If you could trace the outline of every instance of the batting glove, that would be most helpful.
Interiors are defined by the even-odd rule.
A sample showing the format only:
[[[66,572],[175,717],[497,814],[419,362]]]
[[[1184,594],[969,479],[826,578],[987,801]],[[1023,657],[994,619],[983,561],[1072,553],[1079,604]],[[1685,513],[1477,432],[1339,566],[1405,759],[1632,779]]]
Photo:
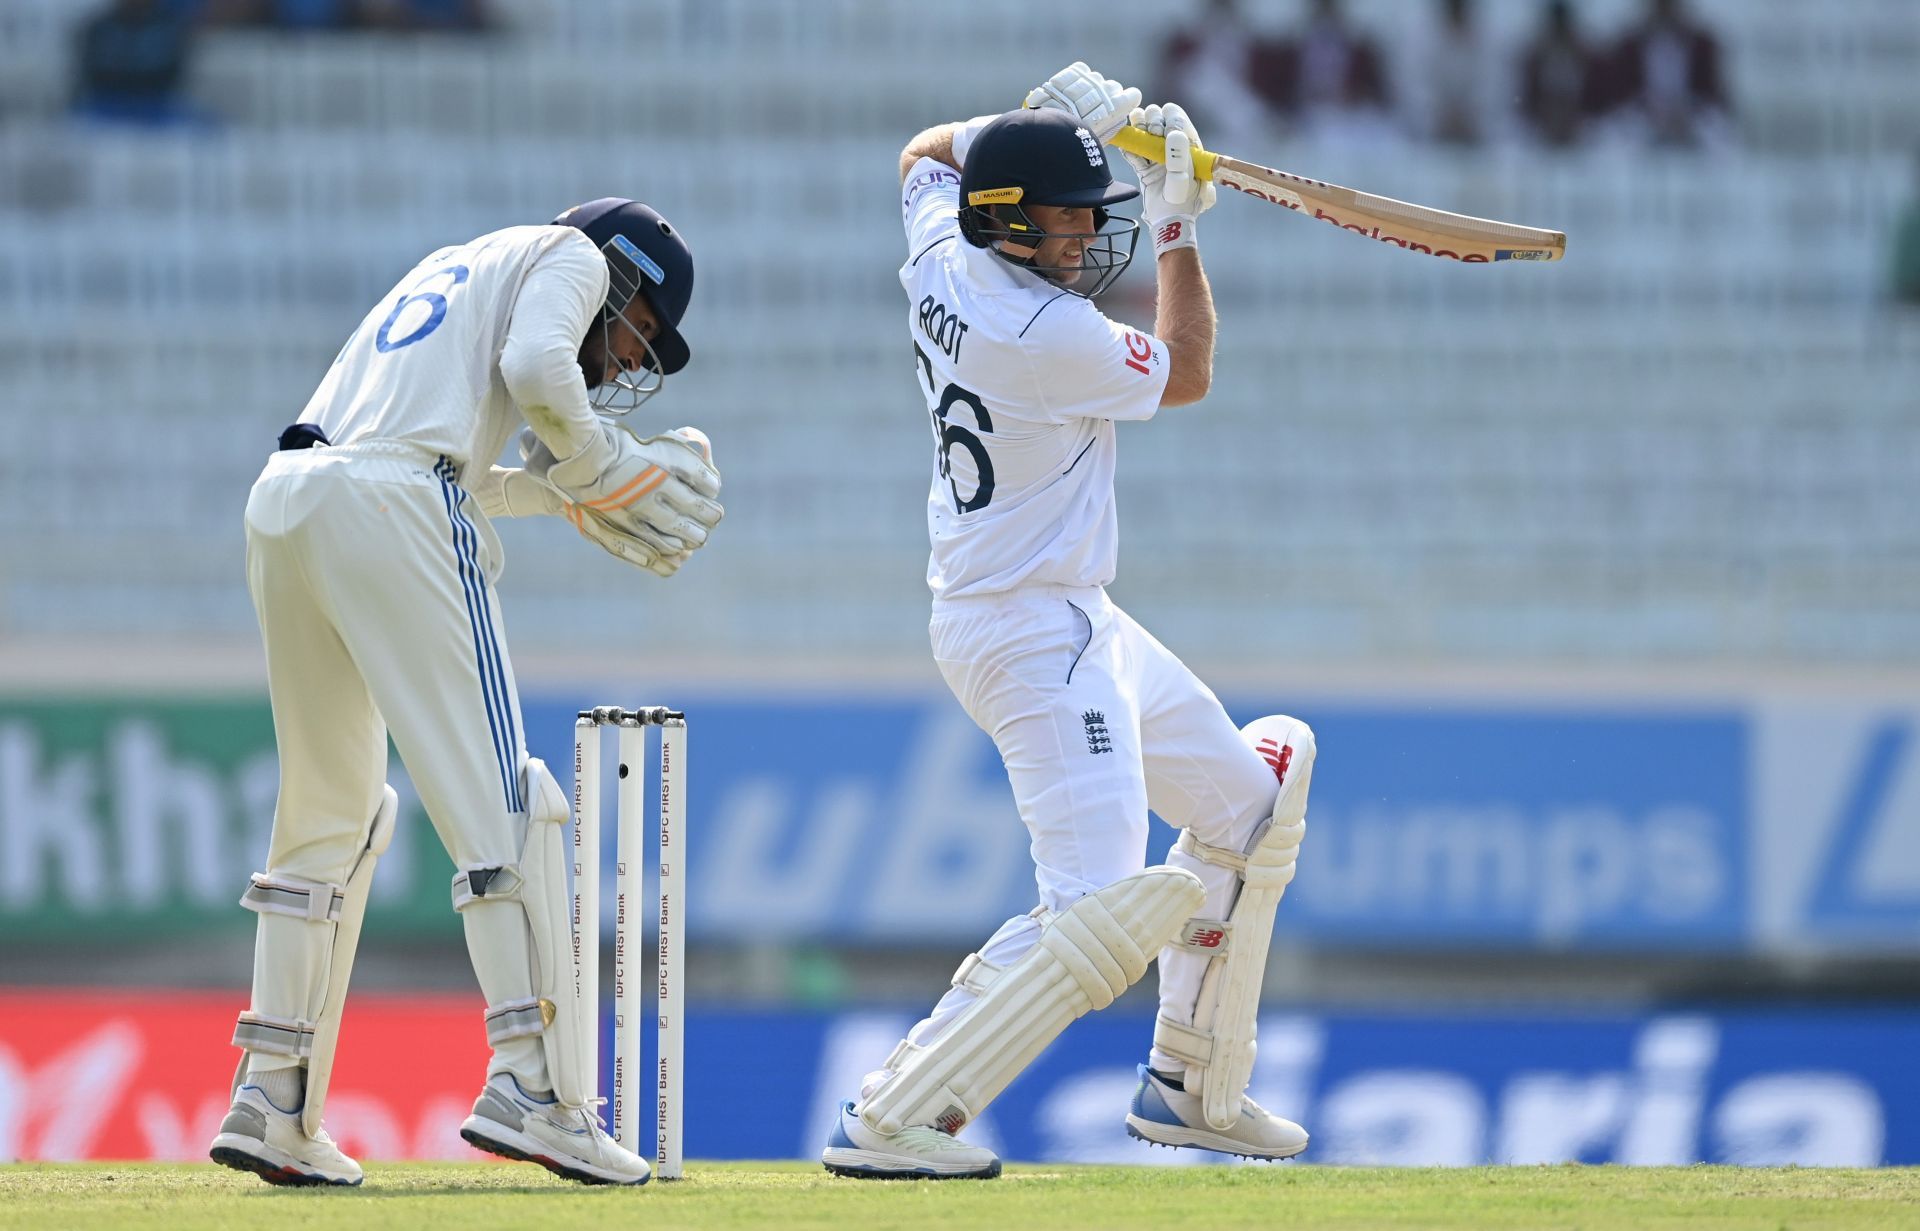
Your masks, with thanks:
[[[1179,248],[1197,246],[1196,219],[1216,202],[1218,192],[1212,181],[1199,181],[1194,177],[1192,150],[1203,148],[1196,127],[1180,106],[1172,103],[1133,108],[1128,122],[1165,139],[1165,162],[1156,162],[1132,153],[1124,154],[1138,177],[1142,193],[1142,222],[1151,235],[1156,255]]]
[[[1029,109],[1048,108],[1061,110],[1076,117],[1102,144],[1127,122],[1129,113],[1141,104],[1141,90],[1121,86],[1119,82],[1100,75],[1083,62],[1077,61],[1058,72],[1028,93],[1022,106]]]

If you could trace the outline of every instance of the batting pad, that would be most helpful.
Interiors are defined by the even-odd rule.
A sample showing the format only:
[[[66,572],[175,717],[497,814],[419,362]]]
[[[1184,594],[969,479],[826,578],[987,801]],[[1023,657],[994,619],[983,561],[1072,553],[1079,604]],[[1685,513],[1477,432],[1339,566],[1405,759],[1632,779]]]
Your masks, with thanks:
[[[322,883],[284,875],[255,874],[240,904],[262,917],[256,965],[280,981],[281,994],[269,996],[270,1002],[283,1002],[289,994],[301,1000],[309,1017],[283,1018],[251,1010],[241,1012],[232,1042],[248,1053],[287,1057],[303,1063],[306,1070],[302,1128],[311,1137],[319,1132],[350,978],[377,861],[391,843],[397,818],[398,794],[383,783],[380,802],[369,824],[367,840],[342,884]],[[232,1082],[236,1093],[248,1070],[249,1056],[243,1055]],[[313,982],[306,987],[289,987],[303,970],[314,972]]]
[[[955,982],[981,993],[940,1035],[922,1047],[903,1041],[886,1064],[893,1072],[865,1101],[859,1113],[863,1123],[888,1136],[908,1126],[932,1126],[953,1134],[979,1113],[1071,1022],[1092,1009],[1104,1008],[1143,975],[1151,959],[1201,904],[1205,892],[1197,876],[1178,868],[1157,865],[1082,898],[1066,910],[1045,920],[1036,944],[1011,965],[1000,969],[974,955],[963,964]]]
[[[1316,748],[1312,731],[1304,722],[1285,716],[1269,716],[1248,724],[1241,733],[1274,769],[1281,782],[1271,819],[1256,832],[1244,854],[1200,842],[1189,830],[1182,833],[1178,848],[1190,858],[1233,869],[1242,883],[1224,928],[1215,921],[1203,921],[1216,954],[1203,976],[1191,1027],[1160,1014],[1155,1027],[1154,1045],[1187,1063],[1185,1088],[1200,1095],[1203,1113],[1211,1127],[1224,1132],[1236,1123],[1254,1062],[1257,1011],[1275,916],[1285,890],[1294,875],[1299,845],[1305,831],[1305,815]],[[1193,949],[1192,929],[1183,929],[1183,943]]]
[[[573,976],[573,947],[563,829],[571,814],[564,795],[541,759],[529,758],[523,771],[528,824],[518,865],[460,869],[453,879],[454,907],[465,919],[471,956],[489,1002],[486,1011],[487,1038],[496,1047],[512,1039],[538,1035],[555,1096],[562,1105],[580,1107],[591,1097],[582,1049],[581,1007],[577,1001]]]
[[[333,937],[327,989],[320,1017],[315,1024],[302,1117],[303,1131],[312,1138],[320,1132],[327,1090],[335,1057],[349,979],[368,903],[375,864],[391,843],[397,819],[398,797],[393,787],[382,784],[382,799],[371,827],[369,839],[345,884],[343,904]]]

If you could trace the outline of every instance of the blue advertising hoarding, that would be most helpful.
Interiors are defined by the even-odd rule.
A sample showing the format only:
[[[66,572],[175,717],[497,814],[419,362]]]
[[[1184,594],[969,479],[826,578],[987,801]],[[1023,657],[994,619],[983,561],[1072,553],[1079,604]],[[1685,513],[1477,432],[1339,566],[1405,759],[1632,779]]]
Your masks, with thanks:
[[[1736,706],[1477,704],[1462,701],[1266,702],[1251,698],[1230,706],[1242,719],[1285,707],[1315,724],[1321,746],[1300,870],[1277,919],[1281,944],[1348,949],[1920,956],[1920,709],[1864,700],[1756,700]],[[968,948],[1033,902],[1031,859],[996,751],[948,696],[672,696],[691,713],[691,934],[694,940]],[[265,698],[18,701],[0,706],[0,929],[28,936],[91,938],[207,934],[251,926],[233,898],[264,857],[278,773]],[[402,837],[387,853],[373,891],[374,934],[458,937],[458,921],[446,906],[447,860],[397,759],[389,772],[402,797]],[[525,722],[533,750],[567,777],[574,705],[640,689],[596,688],[594,698],[529,697]],[[1155,826],[1149,857],[1159,859],[1174,833]]]
[[[1920,1011],[1857,1009],[1603,1014],[1266,1014],[1261,1022],[1259,1058],[1250,1093],[1264,1105],[1303,1124],[1313,1136],[1307,1162],[1424,1165],[1587,1163],[1863,1166],[1920,1162]],[[908,1013],[696,1014],[689,1031],[686,1149],[688,1158],[815,1158],[839,1100],[854,1095],[862,1073],[878,1065],[912,1020]],[[1188,1165],[1224,1162],[1217,1154],[1151,1149],[1125,1135],[1122,1121],[1151,1032],[1151,1017],[1109,1011],[1076,1022],[963,1135],[1014,1160]]]
[[[1277,921],[1280,936],[1329,947],[1435,947],[1610,951],[1920,949],[1920,768],[1911,713],[1852,708],[1809,723],[1803,710],[1301,704],[1296,711],[1315,725],[1320,747],[1301,869]],[[752,941],[764,938],[872,944],[971,943],[1034,902],[1027,846],[995,748],[948,697],[739,700],[676,697],[691,715],[689,834],[692,864],[690,927],[696,939]],[[538,698],[526,706],[532,750],[557,766],[570,765],[571,706]],[[1278,708],[1253,701],[1229,705],[1242,720]],[[1163,853],[1174,831],[1156,825],[1150,859]]]

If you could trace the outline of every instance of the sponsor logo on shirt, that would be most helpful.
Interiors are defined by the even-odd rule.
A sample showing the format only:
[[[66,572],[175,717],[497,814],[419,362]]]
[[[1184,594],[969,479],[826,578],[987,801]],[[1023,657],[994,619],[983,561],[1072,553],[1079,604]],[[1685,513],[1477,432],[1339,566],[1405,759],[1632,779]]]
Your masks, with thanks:
[[[1128,356],[1124,361],[1127,366],[1142,374],[1151,374],[1146,362],[1152,358],[1152,344],[1147,337],[1136,331],[1130,331],[1125,334],[1125,340]]]
[[[950,184],[957,187],[959,183],[959,173],[949,169],[941,169],[924,173],[908,181],[903,190],[903,208],[911,205],[914,200],[922,191],[940,184]]]

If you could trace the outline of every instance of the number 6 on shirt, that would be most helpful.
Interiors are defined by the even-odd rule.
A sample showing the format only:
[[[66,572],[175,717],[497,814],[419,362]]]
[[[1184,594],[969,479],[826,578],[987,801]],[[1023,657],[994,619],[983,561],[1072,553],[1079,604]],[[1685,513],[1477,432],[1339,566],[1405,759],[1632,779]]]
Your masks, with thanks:
[[[995,486],[994,469],[986,447],[974,430],[948,421],[949,412],[957,401],[972,410],[978,432],[991,435],[993,431],[992,419],[979,397],[951,382],[941,391],[938,407],[931,409],[932,425],[936,437],[938,474],[948,481],[957,514],[965,514],[984,508],[991,502]],[[951,451],[956,445],[964,448],[971,457],[977,480],[972,496],[962,499],[958,481],[952,476]],[[931,362],[916,344],[916,354],[928,376],[931,389]]]

